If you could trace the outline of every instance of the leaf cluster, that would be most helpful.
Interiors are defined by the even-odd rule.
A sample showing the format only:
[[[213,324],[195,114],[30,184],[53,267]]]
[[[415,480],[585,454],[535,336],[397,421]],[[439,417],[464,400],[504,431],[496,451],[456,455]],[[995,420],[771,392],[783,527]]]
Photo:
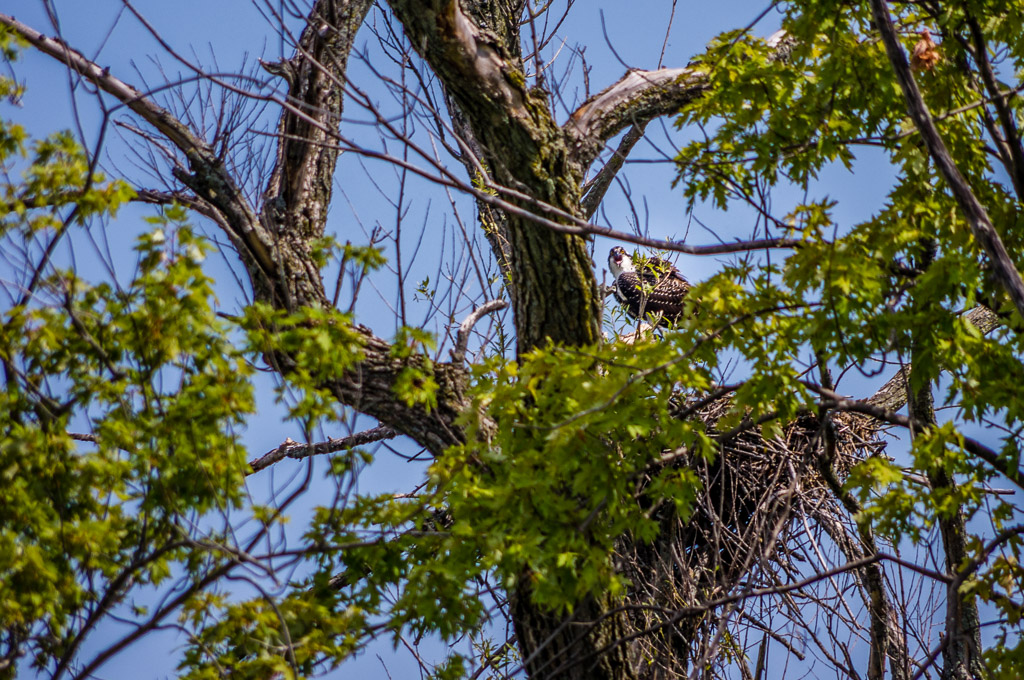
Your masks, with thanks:
[[[5,481],[0,492],[0,643],[12,652],[28,644],[41,668],[72,654],[83,636],[138,586],[161,583],[182,570],[197,580],[211,567],[205,550],[196,547],[195,524],[202,517],[239,507],[244,499],[245,453],[236,431],[254,407],[249,363],[231,340],[228,326],[216,318],[211,283],[199,266],[209,245],[193,234],[179,208],[153,219],[155,228],[139,240],[137,273],[127,285],[91,284],[70,271],[55,270],[41,279],[39,296],[6,310],[0,330],[0,360],[4,369],[4,389],[0,396],[0,420],[9,424],[0,435],[0,467]],[[33,231],[19,228],[5,235],[9,242]]]

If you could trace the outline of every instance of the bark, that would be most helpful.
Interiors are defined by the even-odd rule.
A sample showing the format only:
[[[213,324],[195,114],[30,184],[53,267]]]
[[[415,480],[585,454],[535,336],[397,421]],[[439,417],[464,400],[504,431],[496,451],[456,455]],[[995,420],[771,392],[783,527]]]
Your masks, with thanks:
[[[509,598],[514,628],[527,676],[531,678],[557,678],[561,680],[589,680],[595,678],[622,680],[637,680],[636,662],[630,659],[628,646],[621,642],[630,630],[627,616],[615,610],[615,603],[608,596],[588,598],[584,601],[576,604],[572,613],[564,616],[550,612],[532,602],[529,587],[519,587]]]
[[[327,306],[322,279],[311,255],[312,247],[324,234],[339,151],[331,136],[339,126],[344,103],[343,94],[348,58],[356,34],[372,4],[372,0],[321,0],[314,5],[291,59],[275,66],[288,85],[287,100],[291,107],[284,109],[278,128],[278,140],[275,163],[264,191],[260,220],[277,256],[276,285],[262,295],[272,297],[275,304],[290,309],[305,306]]]
[[[942,650],[943,660],[942,676],[944,680],[969,680],[984,676],[984,670],[980,656],[980,622],[976,600],[973,595],[961,596],[958,580],[953,578],[946,599],[945,643]],[[925,339],[918,335],[912,341],[912,362],[906,386],[908,413],[913,422],[920,425],[910,429],[914,440],[936,424],[932,386],[933,377],[923,366],[923,357],[927,351]],[[959,506],[953,514],[937,517],[945,559],[945,571],[953,577],[968,562],[965,517]],[[925,470],[933,494],[954,493],[957,483],[946,470],[943,460],[938,460]],[[925,241],[923,245],[918,268],[925,270],[934,262],[936,247],[932,241]]]
[[[326,441],[312,444],[306,444],[287,438],[281,445],[250,462],[250,474],[263,470],[286,458],[300,460],[310,456],[327,454],[354,448],[397,436],[398,432],[389,426],[381,425],[374,428],[342,438],[330,438]]]
[[[640,125],[669,111],[675,111],[704,92],[707,86],[705,76],[688,68],[666,68],[653,71],[631,70],[617,82],[586,101],[573,113],[564,127],[571,140],[575,162],[584,167],[589,165],[601,150],[603,143],[630,125]]]
[[[467,122],[486,168],[496,182],[574,215],[578,213],[581,178],[570,166],[565,136],[551,115],[544,92],[528,88],[518,52],[517,16],[492,17],[492,24],[505,28],[503,34],[479,23],[455,1],[409,2],[390,3],[411,42],[445,85],[446,92]],[[600,301],[584,238],[557,233],[520,216],[510,215],[501,240],[508,240],[507,252],[496,252],[499,259],[507,257],[519,354],[549,342],[571,345],[591,344],[599,340]],[[506,9],[500,6],[490,6],[491,11]]]

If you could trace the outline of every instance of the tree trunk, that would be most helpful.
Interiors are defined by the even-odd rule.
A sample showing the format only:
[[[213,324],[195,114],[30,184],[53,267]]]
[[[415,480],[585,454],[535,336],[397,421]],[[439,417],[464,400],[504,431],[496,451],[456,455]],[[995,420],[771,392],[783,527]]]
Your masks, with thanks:
[[[945,643],[942,654],[943,661],[942,678],[946,680],[971,680],[986,676],[981,658],[980,621],[976,600],[973,595],[962,596],[957,589],[958,581],[954,580],[946,597]],[[908,411],[913,420],[931,427],[936,424],[931,378],[922,371],[922,339],[918,338],[914,341],[907,387]],[[952,577],[968,561],[965,519],[962,509],[958,507],[953,515],[937,517],[945,560],[946,573]],[[957,483],[945,470],[941,460],[931,465],[926,472],[932,494],[953,493]],[[934,260],[936,248],[933,242],[925,242],[920,267],[925,270]],[[921,436],[922,431],[911,431],[914,438]],[[912,389],[915,384],[921,385],[917,390]]]

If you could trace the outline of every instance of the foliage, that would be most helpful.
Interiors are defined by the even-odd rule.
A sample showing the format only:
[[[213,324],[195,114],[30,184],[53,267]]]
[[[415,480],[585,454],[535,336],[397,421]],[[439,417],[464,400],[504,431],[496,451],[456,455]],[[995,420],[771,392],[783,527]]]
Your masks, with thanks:
[[[697,479],[685,470],[665,470],[647,491],[638,491],[638,478],[654,469],[664,450],[686,450],[691,457],[710,454],[712,447],[700,424],[672,417],[681,396],[673,387],[681,382],[697,392],[709,385],[706,368],[679,359],[685,340],[636,346],[606,346],[576,350],[549,348],[533,352],[519,363],[496,360],[478,369],[467,431],[469,444],[450,451],[431,467],[431,486],[436,490],[435,509],[446,512],[450,533],[441,552],[447,565],[463,561],[485,571],[496,570],[507,589],[523,577],[530,579],[535,598],[550,608],[568,608],[586,595],[622,589],[611,559],[616,538],[627,532],[649,541],[658,530],[648,511],[668,498],[687,513]]]
[[[944,404],[955,405],[967,423],[994,417],[1014,431],[1021,421],[1019,390],[1023,342],[1019,333],[1003,331],[988,339],[958,315],[980,302],[1000,307],[1002,297],[949,191],[906,118],[904,103],[881,43],[874,39],[867,6],[839,6],[828,1],[788,5],[782,25],[794,43],[785,59],[763,41],[738,32],[719,36],[700,60],[713,84],[709,93],[685,109],[677,124],[714,125],[713,134],[682,149],[677,161],[690,201],[710,197],[723,206],[778,184],[793,183],[815,195],[817,175],[836,161],[853,170],[857,149],[871,146],[883,149],[894,169],[894,183],[873,218],[857,225],[835,222],[836,204],[825,195],[796,207],[788,217],[790,230],[806,243],[785,261],[777,281],[795,301],[806,301],[799,320],[790,324],[781,340],[787,344],[809,343],[818,357],[842,367],[866,365],[873,357],[915,358],[911,387],[915,391],[948,375]],[[973,12],[985,11],[990,49],[1003,42],[1018,74],[1022,66],[1021,13],[1015,3],[999,3],[999,9],[951,6],[938,16],[904,5],[896,19],[910,51],[918,29],[930,28],[945,35],[943,60],[934,70],[917,74],[920,87],[961,172],[984,203],[1015,260],[1022,255],[1020,203],[1012,188],[993,168],[991,155],[976,141],[985,135],[984,108],[973,104],[982,97],[961,36]],[[937,440],[930,437],[915,440],[915,469],[928,470],[938,465],[966,483],[958,492],[975,500],[940,498],[942,491],[925,494],[872,473],[850,479],[870,506],[872,482],[890,491],[878,499],[876,523],[904,522],[917,513],[917,526],[961,503],[975,508],[979,491],[973,484],[988,476],[980,462],[947,445],[951,432]],[[1004,441],[1015,461],[1016,436]],[[1019,111],[1019,98],[1007,102]]]
[[[0,436],[0,458],[5,482],[0,493],[0,623],[6,653],[30,641],[41,669],[64,663],[98,616],[135,589],[159,584],[181,571],[200,581],[210,566],[195,550],[196,534],[189,528],[211,513],[226,513],[242,504],[246,462],[236,429],[254,408],[249,365],[214,312],[211,283],[200,268],[207,246],[185,223],[182,209],[171,209],[153,220],[155,228],[138,241],[139,269],[127,285],[91,284],[68,270],[40,277],[35,293],[4,312],[0,349],[5,374],[0,419],[9,425]],[[82,175],[85,159],[64,134],[37,145],[38,152],[26,174],[34,198],[6,215],[7,243],[20,239],[27,245],[41,229],[54,239],[62,234],[61,208],[71,203],[80,216],[114,210],[127,191],[122,183],[101,184],[102,177]],[[71,431],[91,431],[87,444],[76,443]]]

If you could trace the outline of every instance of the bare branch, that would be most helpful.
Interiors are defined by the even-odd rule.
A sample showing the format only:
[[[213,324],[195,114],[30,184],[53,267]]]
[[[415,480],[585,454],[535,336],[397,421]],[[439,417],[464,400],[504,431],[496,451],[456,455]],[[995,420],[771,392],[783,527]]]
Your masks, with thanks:
[[[312,261],[313,236],[323,223],[319,217],[302,214],[303,224],[284,218],[275,210],[276,200],[258,217],[220,157],[173,114],[59,40],[51,39],[9,16],[0,14],[0,26],[6,26],[46,54],[62,62],[123,103],[156,129],[186,156],[190,168],[179,167],[174,175],[195,193],[195,201],[209,205],[202,213],[209,215],[228,233],[248,272],[257,298],[287,309],[305,306],[328,306],[319,269]],[[445,364],[431,364],[419,353],[399,362],[391,356],[391,346],[362,325],[352,325],[360,337],[364,360],[355,368],[325,385],[339,401],[402,431],[436,454],[462,439],[461,430],[453,422],[463,406],[464,368]],[[307,125],[300,130],[312,138],[307,145],[314,150],[302,156],[305,167],[292,167],[283,174],[297,182],[309,172],[323,179],[339,148],[323,142],[322,133],[337,136],[337,131],[328,126],[340,115],[340,98],[331,101],[335,108],[314,117],[300,107],[270,97],[285,109],[285,116],[293,116]],[[439,386],[438,407],[408,406],[393,397],[393,384],[404,365],[431,373]],[[317,202],[316,188],[323,189],[324,182],[313,179],[294,190],[296,205],[303,206]],[[322,87],[339,89],[343,86],[337,62],[335,71],[318,81]],[[285,374],[294,363],[288,355],[276,354],[271,357],[275,369]],[[362,15],[344,18],[346,30],[355,31]],[[308,149],[296,143],[292,148]]]
[[[646,123],[640,123],[633,126],[622,139],[610,158],[594,179],[589,182],[583,189],[584,197],[581,203],[584,217],[588,220],[592,218],[616,175],[623,166],[628,155],[637,142],[642,139],[646,128]]]
[[[708,87],[706,75],[688,68],[666,68],[653,71],[632,70],[618,81],[582,104],[570,117],[563,127],[573,143],[575,160],[585,168],[599,152],[604,142],[629,125],[642,125],[653,118],[677,111],[684,105],[702,94]]]
[[[595,224],[542,200],[487,179],[484,190],[462,181],[445,171],[440,175],[435,175],[402,159],[382,153],[347,145],[345,150],[372,158],[386,160],[438,184],[460,190],[472,195],[481,203],[498,208],[506,213],[559,233],[582,236],[597,235],[655,249],[697,255],[716,255],[767,249],[786,249],[799,247],[804,241],[794,238],[768,238],[700,246],[692,246],[668,239],[656,239]],[[492,192],[506,195],[527,207],[502,198]],[[540,213],[549,213],[564,222],[545,217]]]
[[[468,316],[462,322],[459,327],[455,349],[451,350],[452,363],[459,364],[464,361],[471,331],[477,322],[484,316],[493,312],[506,308],[509,304],[506,300],[496,299],[487,302],[476,309]]]
[[[250,474],[261,471],[286,458],[300,460],[315,455],[321,455],[349,449],[398,436],[400,432],[389,426],[381,425],[374,428],[340,438],[330,438],[326,441],[308,444],[304,444],[288,438],[278,447],[266,453],[262,456],[250,462]]]
[[[43,53],[56,59],[95,84],[131,110],[156,129],[184,154],[188,161],[191,172],[179,167],[176,177],[196,192],[197,197],[216,207],[231,228],[228,234],[235,242],[256,283],[261,278],[272,280],[276,266],[268,244],[273,242],[272,236],[264,232],[253,209],[245,199],[244,195],[213,149],[166,109],[156,104],[152,99],[115,76],[60,40],[48,37],[8,15],[0,14],[0,24],[9,28]]]

